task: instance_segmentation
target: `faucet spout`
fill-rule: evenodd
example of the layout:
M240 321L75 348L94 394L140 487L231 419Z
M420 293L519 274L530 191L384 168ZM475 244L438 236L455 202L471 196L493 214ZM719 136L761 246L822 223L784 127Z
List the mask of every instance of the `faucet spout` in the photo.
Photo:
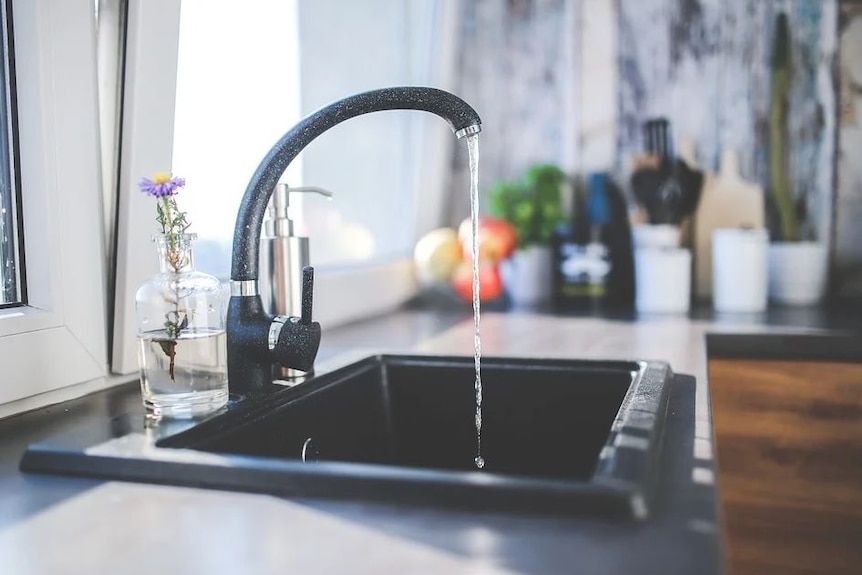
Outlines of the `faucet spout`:
M234 234L231 279L236 282L258 280L259 251L261 228L268 201L280 177L291 162L311 141L332 127L351 118L373 112L389 110L419 110L433 113L445 119L459 138L480 132L482 122L475 110L464 101L450 93L439 89L423 87L394 87L375 90L350 96L319 109L303 119L287 132L267 153L250 180L239 208Z
M270 197L285 169L310 142L333 126L351 118L373 112L389 110L417 110L431 112L448 121L458 139L481 131L481 120L474 109L455 95L439 89L424 87L392 87L356 94L330 104L304 118L286 133L267 153L250 180L239 208L234 232L231 272L231 297L227 317L228 365L231 390L240 392L253 390L269 384L273 358L283 366L308 371L316 355L320 339L320 326L304 313L302 321L289 321L266 314L260 301L258 284L261 228ZM275 332L286 335L273 338Z

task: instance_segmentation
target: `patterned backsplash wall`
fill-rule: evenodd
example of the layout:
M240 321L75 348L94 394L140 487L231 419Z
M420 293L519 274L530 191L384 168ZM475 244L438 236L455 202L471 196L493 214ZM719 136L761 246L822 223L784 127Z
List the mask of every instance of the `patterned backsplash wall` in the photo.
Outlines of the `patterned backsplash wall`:
M715 170L723 148L733 148L739 153L741 174L768 188L768 153L773 33L777 12L787 12L790 25L791 53L790 90L787 132L791 188L797 196L804 194L812 214L810 234L827 240L830 236L834 179L836 87L834 68L836 49L837 3L820 0L767 1L761 0L621 0L620 6L620 119L618 137L618 165L642 148L640 126L645 117L660 115L670 118L676 136L689 135L695 139L699 158L705 167Z
M789 15L792 46L791 90L788 135L793 192L805 195L811 215L811 233L837 247L836 263L854 269L862 264L860 232L848 224L862 218L862 174L851 162L862 153L859 131L851 138L838 137L838 120L843 130L858 130L860 113L838 115L840 78L858 69L862 54L839 53L839 42L858 51L861 43L844 37L862 26L851 23L860 10L836 0L533 0L477 0L462 3L458 92L483 115L480 181L482 190L496 180L513 178L533 162L554 162L573 173L609 168L624 182L632 155L642 150L641 123L650 116L669 117L676 141L685 136L694 140L701 166L715 171L723 148L732 148L739 152L742 175L768 188L767 146L770 93L770 58L775 17L781 10ZM453 186L461 190L467 180L463 154L455 154ZM840 90L859 98L858 75L850 88ZM453 222L464 214L460 204L449 209Z
M862 197L862 3L846 3L842 5L839 21L840 84L839 93L837 179L835 252L836 282L840 292L847 294L862 294Z

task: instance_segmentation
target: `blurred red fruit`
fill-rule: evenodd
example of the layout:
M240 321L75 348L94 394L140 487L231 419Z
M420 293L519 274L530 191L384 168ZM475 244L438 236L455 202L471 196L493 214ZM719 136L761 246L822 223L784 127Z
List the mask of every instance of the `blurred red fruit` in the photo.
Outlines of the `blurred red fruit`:
M488 260L495 263L510 256L517 247L517 234L513 225L507 221L487 216L480 216L478 224L479 232L479 261ZM464 257L467 261L472 261L472 230L471 221L468 217L459 225L458 236L462 246Z
M494 300L501 296L503 289L502 280L497 266L494 262L480 260L479 271L480 302L485 302ZM466 302L472 302L472 263L463 262L456 267L451 280L451 285L458 297Z

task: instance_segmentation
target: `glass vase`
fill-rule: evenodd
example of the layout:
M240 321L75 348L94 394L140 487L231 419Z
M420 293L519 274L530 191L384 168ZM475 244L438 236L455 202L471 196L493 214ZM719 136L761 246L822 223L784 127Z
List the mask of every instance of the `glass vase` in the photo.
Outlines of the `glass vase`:
M228 399L226 336L223 300L224 291L218 279L208 274L194 270L192 246L196 234L160 234L153 237L158 253L160 272L141 285L136 294L137 339L143 401L148 417L190 418L207 414L224 406Z

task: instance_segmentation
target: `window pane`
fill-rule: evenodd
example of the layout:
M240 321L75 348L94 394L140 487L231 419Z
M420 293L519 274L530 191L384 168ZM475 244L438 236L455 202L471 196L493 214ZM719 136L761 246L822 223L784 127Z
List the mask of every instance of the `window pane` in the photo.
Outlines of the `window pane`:
M22 301L22 289L19 269L18 198L17 180L15 170L16 137L13 106L14 99L12 75L10 29L6 3L1 1L2 7L2 47L3 53L0 59L0 71L3 81L0 91L0 304L16 304Z
M230 247L239 201L251 176L272 145L305 114L325 104L357 92L393 85L434 85L434 32L439 28L439 2L406 3L401 0L364 0L360 2L277 0L251 0L241 3L224 0L184 0L181 8L173 164L174 173L187 178L187 186L178 202L190 213L193 229L199 233L195 259L200 268L225 279L229 274ZM322 187L334 193L332 202L307 194L291 198L291 209L298 233L310 236L312 264L319 269L384 260L410 255L415 238L418 197L417 163L429 150L421 139L429 134L425 122L440 123L415 112L396 112L363 116L341 124L314 141L281 179L293 187L304 185Z
M303 152L303 178L306 185L323 187L335 193L330 203L309 195L303 200L300 229L311 238L311 263L319 268L363 266L372 261L386 261L409 256L412 252L419 210L422 206L420 171L421 163L436 152L425 139L432 129L447 129L441 120L416 111L389 111L356 117L329 130ZM439 1L407 2L400 0L364 0L360 2L340 2L336 0L316 0L300 2L302 93L302 110L306 113L335 100L360 92L390 86L413 85L440 85L432 75L439 52L431 49L439 37Z
M193 231L200 236L195 248L196 267L222 278L228 278L232 238L238 206L249 180L266 152L299 119L298 50L295 0L250 0L240 3L227 0L183 0L181 11L173 163L173 172L186 178L187 186L177 200L181 208L189 213ZM296 170L300 162L293 162L286 180L294 186L299 185Z

